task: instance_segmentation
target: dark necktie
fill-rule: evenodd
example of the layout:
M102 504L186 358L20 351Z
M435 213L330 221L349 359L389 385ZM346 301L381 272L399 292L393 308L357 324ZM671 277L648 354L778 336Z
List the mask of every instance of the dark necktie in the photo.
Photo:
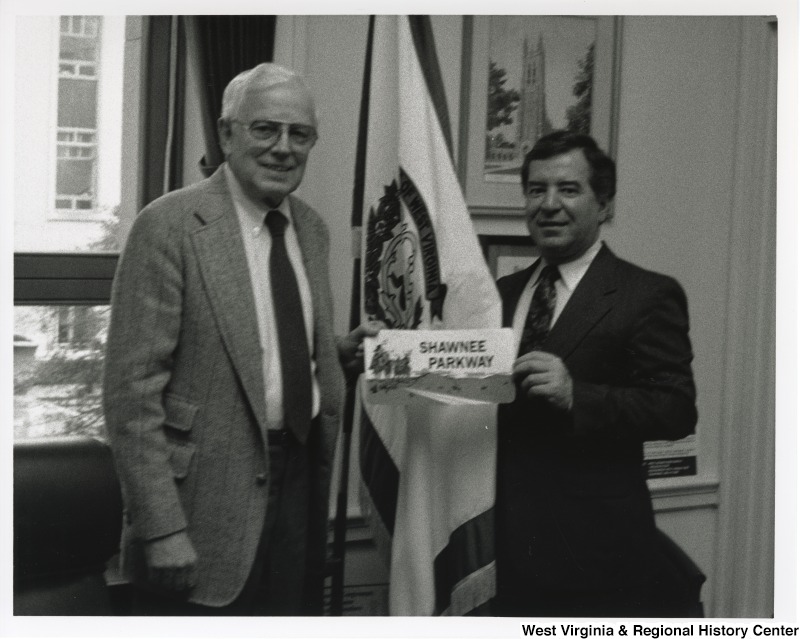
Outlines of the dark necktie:
M540 274L537 287L534 292L526 319L520 343L519 356L534 350L539 350L549 331L554 311L556 298L555 283L560 277L557 265L545 265Z
M284 424L301 443L305 443L310 429L311 417L312 392L309 351L301 299L296 277L287 252L285 242L285 231L288 220L280 211L272 210L266 215L266 224L272 236L269 268L274 310L277 326L283 386Z

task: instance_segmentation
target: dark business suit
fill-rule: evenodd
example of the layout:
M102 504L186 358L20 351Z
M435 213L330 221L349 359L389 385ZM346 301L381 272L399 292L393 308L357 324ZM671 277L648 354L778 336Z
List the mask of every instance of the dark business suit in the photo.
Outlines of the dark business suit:
M520 399L499 409L497 510L498 614L573 616L621 616L677 614L685 596L685 586L656 545L654 518L643 468L643 441L680 438L692 433L697 419L686 298L679 284L669 277L650 272L619 259L604 245L589 267L540 349L561 357L573 380L573 406L570 412L560 411L541 400ZM498 280L503 306L504 326L511 326L517 302L532 273L533 267Z
M106 358L104 402L107 429L123 491L125 510L121 546L123 576L135 583L145 583L144 542L186 530L198 556L197 585L184 596L189 602L215 608L230 604L240 595L253 569L259 544L263 547L267 506L276 477L270 465L262 357L252 286L240 226L222 168L207 180L163 196L148 206L135 220L116 274ZM308 573L318 585L320 601L325 552L330 477L344 384L333 329L333 306L328 279L328 231L317 213L297 198L288 196L310 290L314 312L314 354L321 397L320 414L308 439L310 510L296 516L291 537L268 543L280 543L283 554L305 555ZM307 528L308 548L298 547Z

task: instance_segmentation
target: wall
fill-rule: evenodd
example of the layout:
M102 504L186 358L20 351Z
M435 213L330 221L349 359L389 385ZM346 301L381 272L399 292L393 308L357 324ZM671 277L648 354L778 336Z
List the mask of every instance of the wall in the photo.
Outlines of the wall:
M27 17L17 18L16 32L17 40L17 77L24 75L26 82L15 81L15 120L18 124L15 133L15 161L18 167L30 167L29 171L16 171L15 196L15 245L17 250L33 250L42 235L42 230L53 210L54 173L55 159L55 141L57 96L58 24L57 18ZM24 125L28 117L47 125L37 127Z
M360 99L368 16L310 16L307 20L307 30L304 73L312 92L318 97L319 139L307 167L306 176L298 194L324 215L331 233L331 278L333 283L336 331L341 334L347 332L349 326L351 277L353 260L351 230L352 193Z
M730 90L738 85L739 17L627 17L624 28L618 150L619 195L616 201L616 220L604 235L614 251L636 263L674 276L683 284L690 302L691 335L695 353L694 369L698 391L698 471L702 481L713 487L717 478L717 440L720 428L725 331L720 330L720 319L725 317L727 297L727 261L736 123L736 103ZM710 488L699 507L660 513L659 524L680 543L710 577L703 595L710 602L715 588L716 495ZM655 508L664 507L663 499L655 498Z
M769 387L773 388L770 308L774 298L774 207L775 171L764 158L775 143L773 88L768 73L775 64L769 42L770 28L765 18L713 17L625 17L618 147L619 183L615 222L604 235L614 249L632 261L674 276L684 285L689 301L698 398L699 475L695 483L653 482L659 525L682 544L710 577L703 593L710 615L742 616L771 614L772 548L771 510L774 416ZM762 274L756 293L732 278L739 268ZM727 408L744 397L757 406L746 423ZM751 350L745 344L754 339L737 327L746 315L760 336L758 349ZM758 396L751 372L759 369L765 359L765 375L757 382L768 396ZM743 349L750 350L747 365L731 369L731 363ZM760 202L737 193L744 180L747 191L767 194ZM731 592L745 590L752 579L761 584L747 596L732 598ZM734 495L752 494L746 515ZM738 538L740 528L750 528L748 545ZM751 572L730 568L731 564L753 567ZM756 38L761 46L747 46L747 38ZM746 65L758 65L758 72L746 73ZM749 246L754 243L765 243L761 252ZM744 222L748 229L737 233Z
M618 162L619 180L615 222L605 235L612 246L627 258L646 267L675 276L685 287L689 300L701 421L698 428L703 474L716 476L717 462L713 454L720 416L724 332L719 330L719 319L725 316L727 296L726 260L730 231L730 201L732 186L737 107L731 91L738 86L739 17L630 17L625 19L624 30Z

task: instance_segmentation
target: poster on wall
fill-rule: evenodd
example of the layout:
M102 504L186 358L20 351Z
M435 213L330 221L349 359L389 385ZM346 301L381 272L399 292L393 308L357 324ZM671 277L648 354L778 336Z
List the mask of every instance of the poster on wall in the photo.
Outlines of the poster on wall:
M645 442L644 451L645 459L644 463L648 479L680 477L697 475L697 450L696 435L692 434L685 438L675 441L659 441Z

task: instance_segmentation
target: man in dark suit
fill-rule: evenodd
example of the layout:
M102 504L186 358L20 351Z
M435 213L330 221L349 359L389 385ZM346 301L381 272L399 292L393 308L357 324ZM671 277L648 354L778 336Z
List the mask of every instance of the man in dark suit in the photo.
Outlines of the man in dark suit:
M235 77L225 90L219 131L226 162L209 179L161 197L143 210L134 223L115 277L104 383L106 426L122 487L125 508L121 554L122 575L134 584L136 614L321 614L330 477L343 388L340 364L352 365L364 329L337 343L333 333L333 306L328 275L328 231L319 214L291 194L299 185L318 133L313 99L298 75L275 64L262 64Z
M542 137L524 159L522 173L529 233L541 256L530 268L499 279L505 326L513 326L521 342L514 373L518 388L516 402L500 407L498 419L497 544L498 589L496 614L519 616L683 616L692 607L690 589L659 545L643 464L643 441L679 439L693 432L697 419L686 296L677 281L621 260L599 239L601 225L610 219L616 187L615 164L589 136L560 131Z

